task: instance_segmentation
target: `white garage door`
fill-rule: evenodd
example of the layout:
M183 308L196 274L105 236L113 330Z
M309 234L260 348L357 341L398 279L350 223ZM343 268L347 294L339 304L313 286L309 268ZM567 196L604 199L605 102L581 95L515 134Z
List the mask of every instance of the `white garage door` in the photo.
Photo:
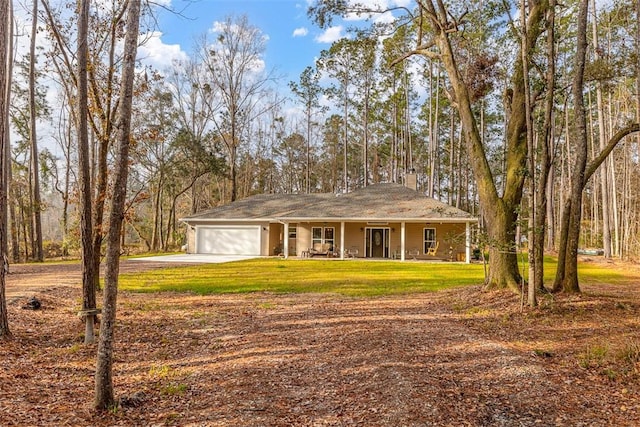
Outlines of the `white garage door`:
M225 226L223 227L198 227L197 232L197 253L208 254L233 255L261 255L261 235L259 226Z

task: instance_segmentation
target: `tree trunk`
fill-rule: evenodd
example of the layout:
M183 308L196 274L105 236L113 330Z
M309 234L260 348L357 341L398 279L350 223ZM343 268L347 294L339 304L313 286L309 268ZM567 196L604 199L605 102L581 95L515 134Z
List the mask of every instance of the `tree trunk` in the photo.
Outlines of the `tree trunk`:
M612 248L611 225L610 223L611 213L613 209L610 204L609 195L608 180L609 176L607 163L605 161L603 169L600 174L600 181L602 204L602 234L604 254L605 259L612 257ZM602 88L602 82L596 81L596 108L598 128L598 132L599 150L604 149L607 136L604 121L604 110ZM592 24L592 48L596 63L600 58L600 51L597 24L596 5L595 0L591 0L594 18Z
M96 308L96 295L95 278L97 274L94 263L92 240L93 232L92 220L91 179L89 162L88 115L88 86L87 79L88 57L88 47L87 42L90 0L80 0L80 12L78 20L77 63L77 100L78 104L77 113L78 156L79 172L80 208L80 227L82 258L83 310L92 310ZM94 316L86 316L85 333L85 345L94 342Z
M35 51L37 30L38 0L33 0L32 17L32 24L30 46L29 73L29 102L31 165L31 177L33 200L32 212L35 238L33 242L33 249L35 261L42 262L44 258L43 253L42 223L41 218L41 203L39 173L38 145L37 141L36 122L37 110L35 98L35 74L36 56Z
M493 289L502 288L508 288L521 293L521 276L518 265L517 254L515 251L515 227L517 216L514 209L506 209L504 203L498 202L493 214L491 218L485 218L486 225L489 243L489 273L487 277L486 286Z
M570 228L571 216L574 212L574 205L571 197L567 198L563 207L560 227L560 231L557 269L553 287L553 292L558 292L564 289L571 291L572 287L568 289L564 286L567 281L567 271L572 268L573 272L577 272L577 248L572 252L569 247L570 237ZM594 173L620 141L625 137L634 133L640 132L640 123L634 123L618 131L608 142L605 148L589 164L584 173L584 178L581 191ZM573 192L575 179L572 177L571 187ZM577 210L580 214L580 205ZM569 267L572 262L575 266ZM577 285L577 276L575 279Z
M541 26L548 8L548 2L529 3L529 16L525 26L530 50L518 56L512 77L509 101L511 111L506 128L506 168L505 187L503 195L499 196L491 168L473 110L469 88L461 75L448 32L444 30L450 24L444 3L438 2L437 11L433 1L423 1L421 7L425 8L426 16L433 21L434 41L438 48L440 58L449 78L455 102L459 112L466 143L468 156L477 184L477 191L480 199L483 217L486 221L490 249L488 287L508 287L520 293L521 276L518 270L517 254L514 249L517 212L523 195L524 175L522 171L526 167L527 151L526 128L526 108L522 57L530 58L542 30Z
M95 393L94 406L98 409L107 410L115 405L112 377L114 334L116 315L117 294L120 248L120 233L123 223L127 184L132 102L133 94L133 85L139 28L140 0L130 0L127 14L122 79L120 97L121 102L117 127L117 136L118 150L115 175L113 197L111 203L109 222L109 228L107 234L107 247L105 271L105 281L103 307L103 316L100 328L100 334L95 379Z
M9 203L8 211L9 215L5 221L7 233L9 229L9 217L11 221L11 250L13 262L18 263L20 258L19 229L16 210L15 203ZM6 27L9 39L7 40L8 52L7 56L9 63L6 78L7 90L10 90L12 79L12 62L13 64L12 54L14 50L13 45L14 34L13 33L14 28L13 23L13 6L12 0L9 0L9 12L8 23ZM11 185L12 179L12 163L10 138L9 129L9 125L7 122L6 129L7 134L6 136L4 150L4 172L7 195L14 192ZM8 109L10 102L9 91L7 93L7 101L6 105ZM8 236L4 244L8 254Z
M575 107L574 132L576 144L575 149L575 158L570 197L571 202L570 207L568 227L566 236L565 265L564 276L562 282L562 289L566 292L576 293L580 291L578 278L577 253L579 244L582 195L585 181L585 174L588 151L586 113L583 94L584 86L584 76L587 46L587 28L589 0L580 0L578 16L576 51L572 89Z
M6 273L3 260L7 260L7 231L6 210L7 206L6 169L10 164L10 158L5 158L5 148L9 141L9 110L12 62L12 50L10 49L13 23L12 16L12 5L10 1L1 1L0 6L0 121L0 165L1 169L0 174L0 274L0 340L11 338L11 333L9 328L7 307L6 303L5 286Z
M529 62L527 54L529 48L528 33L524 25L527 21L527 11L525 0L521 0L520 7L523 26L521 33L521 50L523 69L523 84L525 99L525 128L527 144L528 157L529 195L528 244L529 270L529 282L527 288L527 304L531 307L537 306L537 290L535 286L537 279L536 275L537 271L537 266L541 264L542 260L538 255L536 248L539 243L539 236L536 232L535 227L538 215L536 201L537 182L536 181L536 151L534 148L534 133L531 115L532 108L531 93L529 82Z
M539 292L544 290L544 255L546 231L545 227L547 223L548 184L550 179L551 163L551 151L554 135L553 128L555 85L556 62L555 47L555 10L556 4L555 0L549 0L549 11L547 15L547 58L548 68L546 74L546 91L544 115L543 134L538 148L539 156L539 176L537 186L537 195L535 209L534 232L536 236L534 243L534 265L533 278L529 278L533 282L533 287Z

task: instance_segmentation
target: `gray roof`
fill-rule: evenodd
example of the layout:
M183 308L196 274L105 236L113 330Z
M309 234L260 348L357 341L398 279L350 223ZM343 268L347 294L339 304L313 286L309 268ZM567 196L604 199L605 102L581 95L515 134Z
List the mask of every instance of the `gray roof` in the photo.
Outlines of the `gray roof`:
M388 183L371 185L346 194L323 193L319 194L264 194L253 196L183 218L183 222L218 221L238 220L242 221L261 220L302 221L357 220L376 221L403 220L459 222L464 221L474 221L478 219L466 212L436 200L399 184Z

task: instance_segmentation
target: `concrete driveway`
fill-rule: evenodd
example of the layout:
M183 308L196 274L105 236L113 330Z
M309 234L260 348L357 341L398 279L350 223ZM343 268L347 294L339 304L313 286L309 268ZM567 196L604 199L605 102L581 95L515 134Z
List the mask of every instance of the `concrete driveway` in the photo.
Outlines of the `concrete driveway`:
M130 258L130 261L149 262L185 263L223 263L258 258L260 256L232 255L195 254L174 254L172 255L166 255L146 257L136 258Z

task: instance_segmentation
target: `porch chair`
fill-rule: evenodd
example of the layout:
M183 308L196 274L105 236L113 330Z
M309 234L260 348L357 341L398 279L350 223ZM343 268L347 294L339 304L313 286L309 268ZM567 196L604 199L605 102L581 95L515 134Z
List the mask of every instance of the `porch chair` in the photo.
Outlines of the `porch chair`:
M428 256L436 256L438 249L439 245L439 241L436 241L436 242L435 246L432 246L428 248L427 253Z

